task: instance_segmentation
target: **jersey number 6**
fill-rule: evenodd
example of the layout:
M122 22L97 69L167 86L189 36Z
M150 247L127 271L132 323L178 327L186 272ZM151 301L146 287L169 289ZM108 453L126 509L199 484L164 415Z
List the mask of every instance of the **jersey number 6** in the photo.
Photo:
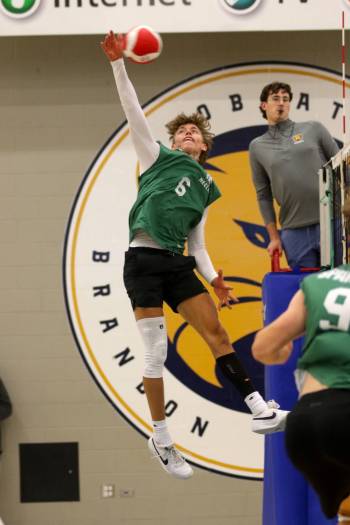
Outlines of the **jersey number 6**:
M189 187L191 186L191 182L189 178L187 177L183 177L178 184L175 189L175 193L176 192L178 196L182 197L186 192L187 191L187 187Z

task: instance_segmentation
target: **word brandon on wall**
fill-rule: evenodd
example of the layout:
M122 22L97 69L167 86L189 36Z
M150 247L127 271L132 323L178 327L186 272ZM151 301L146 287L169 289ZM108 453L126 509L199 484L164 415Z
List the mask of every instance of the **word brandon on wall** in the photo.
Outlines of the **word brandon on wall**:
M116 366L123 367L130 365L134 361L138 353L128 346L127 348L115 349L115 354L113 358ZM202 438L210 422L205 415L201 416L195 414L193 420L187 429L188 432L197 433ZM186 400L167 399L165 405L165 412L167 417L171 417L176 410L183 412L187 410ZM111 330L115 330L120 329L119 323L117 317L111 317L107 319L100 319L99 322L101 333L105 334ZM111 283L93 286L91 291L94 298L107 297L111 295L112 291ZM91 257L94 263L108 264L110 261L110 252L103 252L93 251ZM140 394L144 395L145 393L142 381L140 383L140 377L136 375L134 378L134 387Z

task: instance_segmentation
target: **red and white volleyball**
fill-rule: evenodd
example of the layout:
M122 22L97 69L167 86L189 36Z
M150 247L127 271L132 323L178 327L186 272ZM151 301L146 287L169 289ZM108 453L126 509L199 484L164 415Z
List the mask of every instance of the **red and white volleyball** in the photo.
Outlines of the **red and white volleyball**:
M148 26L137 26L126 33L124 41L124 55L135 62L145 64L154 61L160 54L162 50L162 39L158 33Z

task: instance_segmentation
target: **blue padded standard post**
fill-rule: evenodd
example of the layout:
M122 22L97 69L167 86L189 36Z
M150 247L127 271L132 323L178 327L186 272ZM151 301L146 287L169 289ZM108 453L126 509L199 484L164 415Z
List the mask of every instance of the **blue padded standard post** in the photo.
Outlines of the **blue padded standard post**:
M285 450L284 433L277 433L265 437L264 485L263 504L263 525L336 525L337 520L327 520L322 513L317 496L301 475L290 462ZM274 399L280 404L282 409L291 410L297 401L297 391L295 385L293 373L302 347L302 339L298 339L294 344L292 355L285 365L265 366L265 391L266 399ZM286 309L293 295L299 288L300 281L308 274L302 273L280 272L272 273L266 275L263 281L263 300L265 315L265 324L269 324Z

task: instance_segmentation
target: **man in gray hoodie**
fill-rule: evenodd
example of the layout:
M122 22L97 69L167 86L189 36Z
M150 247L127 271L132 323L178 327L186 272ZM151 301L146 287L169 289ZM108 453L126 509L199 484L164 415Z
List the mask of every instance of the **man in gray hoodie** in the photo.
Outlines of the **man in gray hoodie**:
M271 257L276 249L281 254L284 249L289 266L294 267L318 267L320 263L319 189L318 182L318 169L338 152L337 144L323 125L315 121L308 121L297 123L289 119L290 103L293 96L290 85L280 82L274 82L264 87L260 96L260 109L268 124L268 131L252 141L249 148L250 162L260 211L270 238L268 252ZM275 213L273 204L274 198L280 207L279 220L281 227L281 236L277 230Z

